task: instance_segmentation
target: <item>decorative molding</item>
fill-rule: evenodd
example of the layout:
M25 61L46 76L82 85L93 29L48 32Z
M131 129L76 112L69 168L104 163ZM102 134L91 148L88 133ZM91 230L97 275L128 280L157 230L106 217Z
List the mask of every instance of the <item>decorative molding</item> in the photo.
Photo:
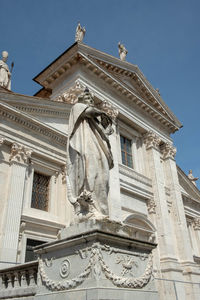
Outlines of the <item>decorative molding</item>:
M197 217L193 219L193 226L194 230L200 230L200 218L198 217Z
M152 187L152 182L150 178L149 180L149 178L142 175L136 172L135 170L128 167L124 165L120 164L119 165L119 170L120 174L122 174L136 180L137 181L138 181L150 187Z
M146 133L143 136L143 140L146 146L147 151L148 150L152 148L155 148L156 150L160 150L159 145L160 147L161 140L157 134L152 131L150 131Z
M24 146L17 143L13 143L11 149L10 157L9 160L10 162L13 161L28 163L30 162L31 156L33 152L34 151L29 148L24 147Z
M156 208L156 204L154 199L152 198L151 198L147 200L147 207L149 214L153 214L151 213L155 214L156 213L156 209L154 208Z
M109 279L116 286L123 288L143 288L149 282L152 275L153 269L153 258L152 253L149 254L149 258L144 272L141 276L136 278L134 277L127 277L119 276L112 272L105 262L103 257L102 250L108 251L108 247L105 245L103 246L96 242L90 249L90 256L88 264L85 268L82 273L78 275L74 278L68 280L58 281L51 280L48 276L45 271L44 264L43 260L40 257L39 262L39 272L41 276L42 280L46 287L52 291L68 290L75 288L82 283L88 277L92 270L97 278L99 277L102 270L107 279Z
M172 145L168 143L164 143L166 144L162 145L162 149L161 150L163 155L163 159L167 159L169 158L174 159L175 155L176 155L177 149Z
M40 115L51 116L53 117L58 116L64 118L70 117L69 116L69 112L67 111L61 111L54 108L50 109L45 108L41 107L25 106L19 105L15 105L13 106L21 111L26 112L31 114Z

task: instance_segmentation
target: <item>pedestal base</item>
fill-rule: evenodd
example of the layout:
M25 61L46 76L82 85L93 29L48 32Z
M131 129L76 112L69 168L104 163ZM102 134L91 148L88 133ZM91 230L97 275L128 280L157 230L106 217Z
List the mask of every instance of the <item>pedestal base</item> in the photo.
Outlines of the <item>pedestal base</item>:
M43 299L48 296L48 299L68 299L72 300L119 299L142 299L152 299L153 300L158 299L157 293L151 280L153 265L151 252L156 245L152 243L137 240L132 237L135 229L130 226L121 224L107 220L89 220L84 222L70 227L63 230L60 235L61 239L51 243L37 247L36 252L40 255L39 264L39 275L41 279L36 297L36 299Z

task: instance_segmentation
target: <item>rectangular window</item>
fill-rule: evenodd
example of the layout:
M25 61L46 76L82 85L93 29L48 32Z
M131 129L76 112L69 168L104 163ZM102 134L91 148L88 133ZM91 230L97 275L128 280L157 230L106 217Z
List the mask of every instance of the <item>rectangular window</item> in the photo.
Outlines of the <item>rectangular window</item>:
M49 188L50 180L50 176L46 176L36 172L34 172L33 183L32 194L31 207L34 208L46 211L48 210L49 194Z
M133 168L132 153L131 140L130 140L125 137L120 135L121 148L122 162L125 165L129 167Z

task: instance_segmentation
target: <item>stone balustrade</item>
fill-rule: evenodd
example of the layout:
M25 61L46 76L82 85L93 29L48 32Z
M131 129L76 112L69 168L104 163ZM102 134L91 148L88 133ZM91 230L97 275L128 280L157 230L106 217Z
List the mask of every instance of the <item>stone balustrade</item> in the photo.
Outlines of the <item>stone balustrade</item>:
M33 261L35 262L26 263L0 270L0 299L7 298L20 297L35 295L36 291L37 281L38 265L38 261Z

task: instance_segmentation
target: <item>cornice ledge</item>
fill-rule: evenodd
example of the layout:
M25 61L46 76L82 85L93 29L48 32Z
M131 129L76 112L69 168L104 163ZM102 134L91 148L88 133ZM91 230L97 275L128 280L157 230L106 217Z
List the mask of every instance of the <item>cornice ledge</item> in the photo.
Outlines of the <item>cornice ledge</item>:
M55 130L42 123L35 119L31 118L27 115L24 115L20 112L15 112L13 108L9 108L5 105L0 105L4 107L3 108L2 111L0 106L0 116L5 117L9 119L13 122L15 122L19 124L24 127L27 127L30 131L30 129L44 136L48 137L52 139L56 142L60 144L65 146L67 142L67 135L65 135L57 130Z

